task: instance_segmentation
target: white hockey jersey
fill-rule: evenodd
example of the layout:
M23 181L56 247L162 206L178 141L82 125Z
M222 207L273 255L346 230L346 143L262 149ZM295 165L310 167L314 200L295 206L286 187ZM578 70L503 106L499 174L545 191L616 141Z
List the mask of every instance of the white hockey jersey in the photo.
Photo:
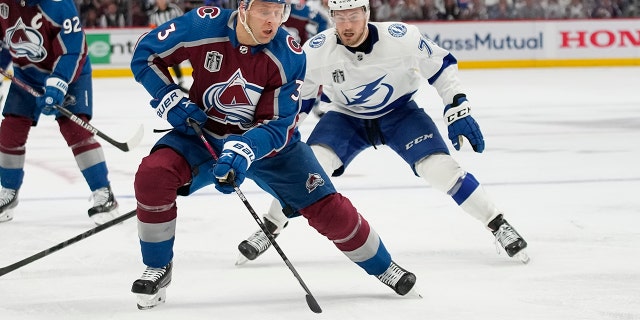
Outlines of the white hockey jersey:
M304 50L307 56L307 69L304 83L301 90L303 101L302 112L309 113L321 85L322 92L331 102L330 109L363 119L370 119L380 117L397 107L401 107L411 100L426 78L436 89L445 105L452 103L453 96L463 92L457 74L457 61L450 53L422 35L416 26L398 22L369 22L369 36L372 42L371 52L354 52L339 43L333 27L315 36L305 43Z

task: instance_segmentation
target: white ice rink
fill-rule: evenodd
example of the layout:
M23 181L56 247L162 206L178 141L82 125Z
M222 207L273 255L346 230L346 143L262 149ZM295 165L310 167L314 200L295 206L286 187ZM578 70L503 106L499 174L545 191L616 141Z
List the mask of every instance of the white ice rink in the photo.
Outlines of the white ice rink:
M152 310L139 311L130 285L145 270L140 257L135 217L0 277L0 320L34 319L153 319L402 319L461 320L640 319L640 68L621 68L484 70L461 70L461 77L486 140L486 152L476 155L467 144L462 152L451 151L456 159L481 182L515 228L528 240L531 263L524 265L496 252L493 236L482 225L458 208L452 200L413 176L408 166L386 147L364 152L342 177L333 180L338 189L351 200L381 236L396 262L415 273L423 299L400 297L356 266L301 218L295 219L277 240L323 309L320 316L311 312L305 302L304 291L274 249L244 267L235 266L237 244L258 227L236 194L221 195L211 186L190 197L177 199L179 208L173 279L167 291L167 303ZM27 146L26 175L13 221L0 224L0 268L11 264L95 227L87 215L89 191L52 119L43 118L40 126L32 130ZM133 180L137 165L160 135L152 132L153 128L168 128L149 108L147 92L131 78L95 79L95 127L118 140L127 140L142 123L146 134L140 146L131 152L122 152L102 140L113 188L123 213L134 209ZM241 188L254 208L262 215L271 200L249 180ZM419 96L446 136L442 118L442 103L429 88ZM300 128L306 138L317 119L311 116Z

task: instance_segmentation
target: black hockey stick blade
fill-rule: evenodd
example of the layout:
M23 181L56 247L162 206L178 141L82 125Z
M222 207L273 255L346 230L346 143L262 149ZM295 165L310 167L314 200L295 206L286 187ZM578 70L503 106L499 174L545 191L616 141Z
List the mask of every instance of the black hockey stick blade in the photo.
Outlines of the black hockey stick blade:
M305 298L310 309L315 313L321 313L322 311L317 301L313 296L311 292L297 271L276 241L275 238L269 231L248 201L243 193L236 184L232 177L227 177L234 189L236 193L245 205L256 222L267 237L276 251L278 252L282 259L298 281L306 293Z
M70 245L89 237L112 226L120 223L136 215L136 211L135 209L117 217L103 224L82 233L76 236L38 253L17 262L5 267L0 268L0 276L4 275L33 262L53 253Z
M113 139L74 114L69 110L62 106L54 106L58 111L86 130L100 137L114 146L123 151L127 152L129 151L139 144L142 139L144 132L142 124L136 133L132 138L125 142L120 142ZM7 73L5 70L0 68L0 73L15 84L35 97L40 97L42 94L28 84L23 82L19 79L14 78L11 74Z
M62 114L70 119L75 123L91 133L95 134L119 149L123 151L127 152L131 150L137 146L141 141L144 135L144 129L143 125L140 125L134 136L125 142L120 142L115 140L102 132L87 122L82 119L78 117L69 110L62 106L56 106L56 109Z
M314 313L322 313L322 310L318 303L312 295L308 294L306 296L306 300L309 307Z
M234 172L230 171L225 180L232 185L235 191L249 212L261 229L267 236L269 240L282 259L298 281L306 293L305 298L310 309L315 313L321 313L322 311L318 303L295 268L289 260L281 248L248 201L244 194L237 185L234 180ZM200 127L196 122L189 118L187 122L194 130L200 138L214 160L217 161L218 157L210 144L206 139Z

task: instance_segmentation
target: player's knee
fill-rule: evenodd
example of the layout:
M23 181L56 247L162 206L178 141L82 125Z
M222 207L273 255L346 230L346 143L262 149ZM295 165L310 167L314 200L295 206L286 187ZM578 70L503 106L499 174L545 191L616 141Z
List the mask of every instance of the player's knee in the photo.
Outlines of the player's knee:
M311 148L318 161L322 167L325 172L330 176L332 175L334 171L341 167L343 163L340 159L332 149L326 146L322 145L310 145Z
M0 134L0 146L7 150L12 150L16 148L22 147L25 145L32 122L30 118L15 116L7 115L2 121L2 134Z
M301 214L308 220L309 225L331 240L336 240L343 239L349 236L358 225L360 218L358 212L347 198L338 193L334 193L329 195L309 206L300 210Z
M67 145L72 146L76 145L84 141L88 141L93 138L93 133L77 124L67 117L61 117L57 119L59 124L59 128L60 132L67 143ZM89 121L86 115L78 115L78 119L79 118L86 122Z
M441 191L447 193L451 190L465 173L460 166L450 155L444 154L433 154L418 161L415 166L416 172L432 186Z
M143 158L134 177L134 187L138 201L146 195L153 197L159 195L172 194L175 196L176 191L179 187L188 183L191 178L191 170L187 161L170 148L162 148Z

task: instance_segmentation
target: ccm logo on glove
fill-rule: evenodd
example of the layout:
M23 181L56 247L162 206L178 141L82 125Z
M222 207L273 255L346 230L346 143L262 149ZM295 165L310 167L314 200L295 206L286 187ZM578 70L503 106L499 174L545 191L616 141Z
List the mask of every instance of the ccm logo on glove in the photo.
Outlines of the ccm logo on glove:
M448 109L444 116L447 124L448 125L462 118L469 116L471 112L468 101L464 101L461 105Z

